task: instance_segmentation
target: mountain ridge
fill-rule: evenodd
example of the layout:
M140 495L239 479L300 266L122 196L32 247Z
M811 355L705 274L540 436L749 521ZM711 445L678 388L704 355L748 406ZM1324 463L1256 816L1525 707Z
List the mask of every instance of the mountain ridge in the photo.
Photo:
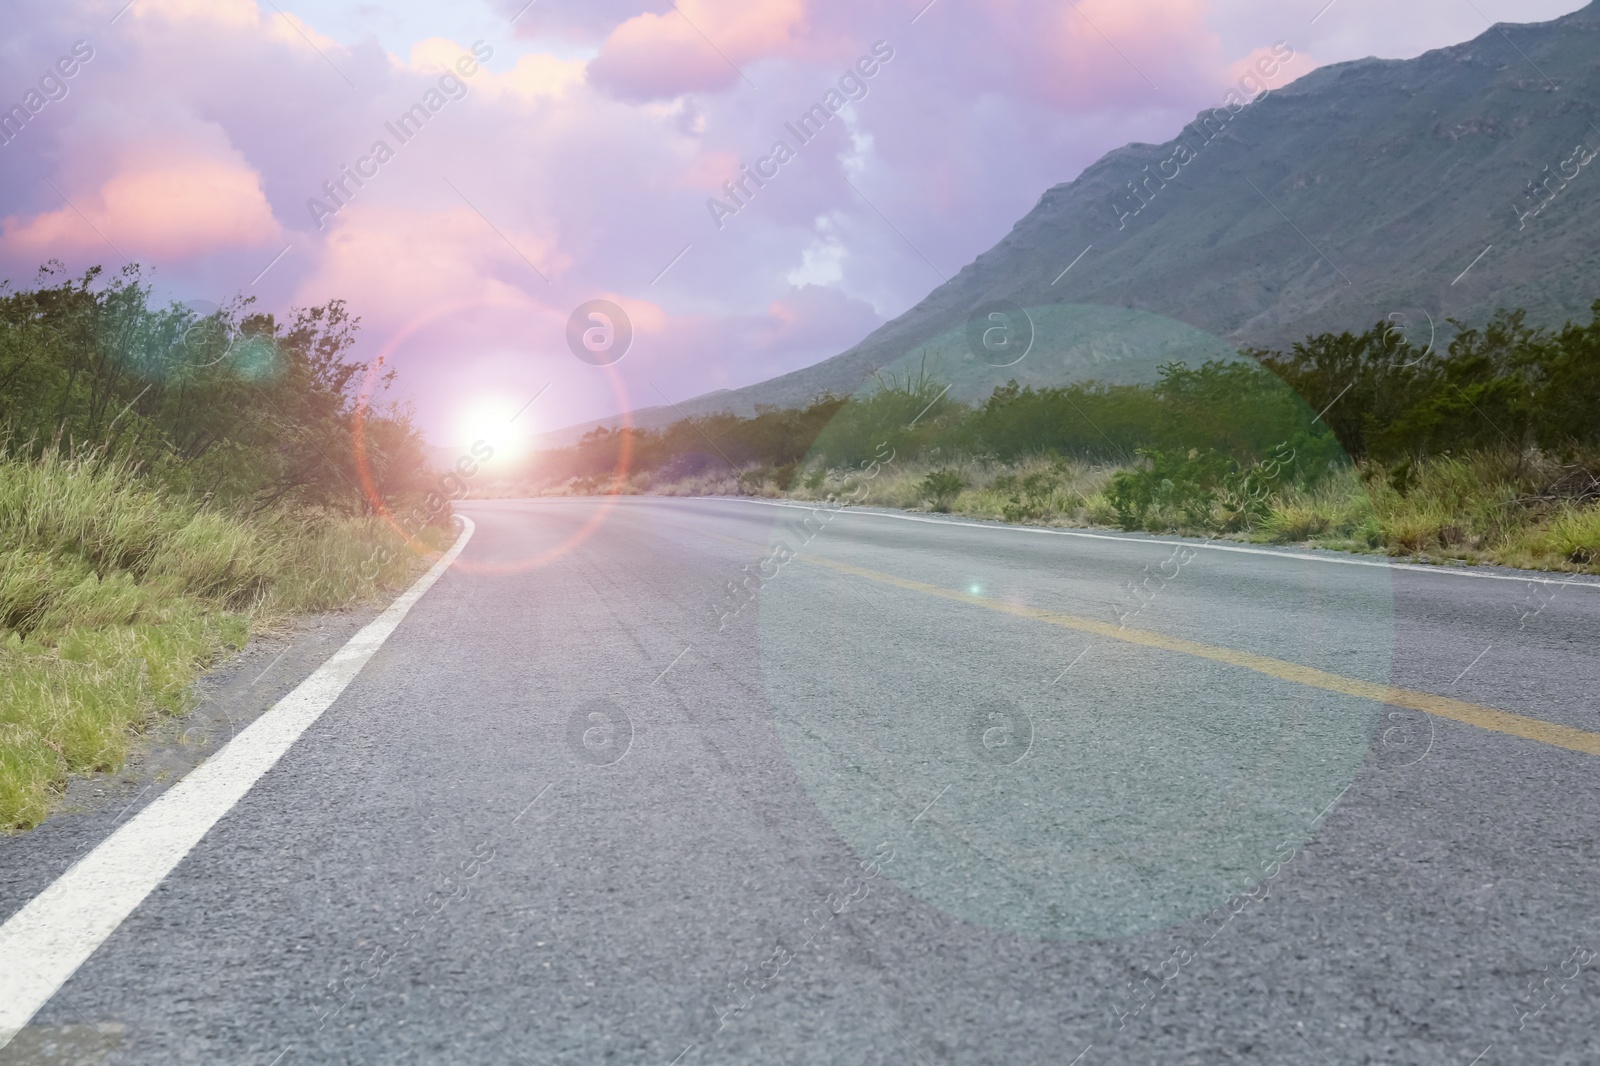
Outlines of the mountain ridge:
M1476 326L1500 308L1526 308L1532 323L1553 326L1585 314L1596 295L1599 227L1600 177L1557 170L1579 158L1573 148L1600 149L1600 48L1600 0L1544 24L1497 23L1473 39L1404 59L1369 57L1323 66L1246 104L1214 130L1196 131L1222 108L1205 109L1163 144L1134 142L1109 151L1068 181L1051 186L1002 238L913 306L835 357L762 382L630 413L640 429L725 410L748 416L757 404L800 405L824 390L848 395L872 380L873 373L933 343L947 348L976 307L1002 298L1031 309L1070 304L1119 308L1172 319L1237 347L1284 347L1312 333L1363 328L1392 314L1447 340L1451 318ZM1547 214L1521 218L1535 179L1549 191L1557 180ZM616 415L546 434L546 445L569 442L590 427L622 423ZM1173 164L1181 144L1194 158Z

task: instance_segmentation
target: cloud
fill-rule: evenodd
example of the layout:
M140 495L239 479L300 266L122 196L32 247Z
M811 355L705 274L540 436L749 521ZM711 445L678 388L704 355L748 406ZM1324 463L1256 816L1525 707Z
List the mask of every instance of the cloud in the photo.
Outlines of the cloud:
M1251 88L1259 84L1270 90L1280 88L1321 65L1305 52L1295 51L1287 62L1281 60L1285 47L1257 47L1241 58L1228 65L1223 77L1228 89L1240 88L1241 96L1251 97L1257 90ZM1284 43L1290 51L1294 46Z
M405 68L412 72L430 76L453 70L460 57L471 54L471 48L444 37L431 37L415 43L410 50L409 61L404 64Z
M255 29L260 23L260 10L254 0L142 0L130 9L129 14L139 21L159 20L170 24L183 23L204 23L218 29Z
M291 12L265 11L252 0L139 0L130 10L137 20L165 22L170 25L202 25L214 32L263 32L268 39L295 47L326 51L339 49L337 41L316 31L310 24Z
M30 217L8 216L2 227L7 243L39 259L59 255L66 250L97 252L104 248L102 237L130 258L183 259L232 248L258 246L276 240L282 232L262 191L259 174L236 158L175 157L141 161L109 177L93 192L71 196L72 204Z
M511 70L502 73L481 67L469 79L468 86L494 98L528 103L546 99L558 100L567 95L568 91L583 84L586 78L586 63L579 59L563 59L547 53L526 53L518 56ZM444 37L433 37L412 45L408 61L399 65L407 73L435 77L445 72L457 73L457 64L461 57L472 55L472 48Z
M784 54L804 31L806 16L804 0L683 0L664 14L644 13L627 20L613 30L588 68L592 82L620 99L642 101L669 98L690 92L723 89L740 81L738 67L771 56Z
M269 311L342 297L363 320L362 355L424 321L398 385L432 429L436 398L454 389L534 391L552 381L540 420L607 415L619 393L565 349L564 328L572 309L590 298L613 298L636 319L636 347L613 371L640 403L659 403L652 380L676 398L794 370L848 348L999 240L1047 189L1127 141L1161 142L1224 95L1280 36L1298 53L1273 87L1321 62L1374 54L1400 56L1479 35L1486 26L1470 7L1399 8L1372 0L1344 0L1319 21L1286 28L1276 0L940 0L911 22L926 0L675 0L597 0L568 4L492 0L491 60L443 107L319 231L305 205L359 158L473 46L429 36L388 52L368 36L339 41L317 15L283 17L261 0L141 0L93 41L97 56L2 155L0 270L10 276L57 256L74 268L117 261L93 226L185 299L251 291ZM854 100L718 230L705 203L759 158L880 39L895 52ZM24 71L41 70L104 14L98 0L22 7L7 29ZM1548 18L1580 6L1581 0L1477 0L1490 18ZM527 380L496 381L504 366L519 367ZM47 178L71 198L88 223L51 191Z
M724 183L738 178L741 160L734 152L713 150L697 153L685 168L680 179L682 184L687 188L706 191L718 196L722 195L721 187Z
M657 335L626 371L639 379L658 368L672 372L661 385L672 398L686 398L709 390L749 384L813 364L821 353L835 354L883 322L870 306L835 289L809 285L791 288L760 312L736 315L681 314L665 318L654 330ZM647 383L636 394L654 397Z
M540 282L535 267L547 277L558 277L571 263L550 236L522 227L503 228L497 234L474 209L460 204L427 211L356 200L329 220L329 231L318 252L315 269L298 285L296 301L311 304L342 298L381 323L404 322L428 307L472 300L527 303L528 281Z
M484 91L495 97L527 103L545 99L559 100L568 96L569 92L585 83L587 75L587 66L582 60L566 60L543 54L521 55L510 72L502 74L487 71L483 80Z

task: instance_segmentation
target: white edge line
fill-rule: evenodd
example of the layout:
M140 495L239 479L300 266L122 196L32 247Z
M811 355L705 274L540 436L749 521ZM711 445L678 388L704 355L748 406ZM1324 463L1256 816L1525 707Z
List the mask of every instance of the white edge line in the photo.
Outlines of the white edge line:
M343 692L409 612L463 551L476 526L462 515L463 530L451 548L428 571L305 680L226 745L113 833L0 926L0 958L8 962L0 972L0 1048L4 1047L142 901Z
M863 517L872 517L987 530L1063 536L1123 543L1197 548L1275 558L1401 570L1437 575L1524 582L1542 579L1549 581L1549 575L1562 572L1531 571L1515 575L1491 574L1462 569L1308 554L1303 552L1279 551L1194 540L1164 540L1041 527L968 522L845 507L837 509L836 514ZM740 497L658 497L662 499L691 499L815 510L820 504L793 503ZM1585 587L1600 590L1600 582L1573 580L1557 582L1561 587Z

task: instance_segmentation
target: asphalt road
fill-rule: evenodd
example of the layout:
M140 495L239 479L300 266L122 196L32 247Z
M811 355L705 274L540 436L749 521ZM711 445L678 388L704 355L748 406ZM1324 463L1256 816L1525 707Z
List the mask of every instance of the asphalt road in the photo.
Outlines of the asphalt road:
M851 512L798 524L807 511L748 502L630 498L468 503L476 534L340 697L150 894L0 1054L5 1062L206 1063L1155 1063L1592 1063L1600 1060L1600 758L1600 589L1399 568L1357 557L1235 550L1162 538L1069 535ZM110 820L80 815L0 843L0 918L9 917L108 831Z

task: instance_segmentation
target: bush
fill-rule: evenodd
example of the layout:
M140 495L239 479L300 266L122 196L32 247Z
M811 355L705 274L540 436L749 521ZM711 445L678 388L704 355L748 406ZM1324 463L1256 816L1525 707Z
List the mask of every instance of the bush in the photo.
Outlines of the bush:
M877 376L873 388L842 403L834 416L816 437L811 455L828 467L856 466L883 455L879 448L884 445L902 459L928 453L947 438L957 436L969 409L948 399L949 388L928 377L924 364L917 374Z
M325 506L348 513L369 512L423 495L428 477L421 438L404 410L375 405L391 376L347 358L359 326L340 301L294 311L287 322L251 310L247 299L206 317L180 306L159 307L136 265L108 279L98 266L77 279L63 279L59 265L41 270L37 288L16 292L0 289L0 453L37 458L52 450L118 457L123 480L154 480L175 492L263 510L280 504ZM155 527L148 516L120 514L126 528L59 527L120 567L153 549ZM72 513L73 500L47 500L37 522L56 522L62 509Z
M739 475L740 488L753 495L763 494L769 484L780 492L787 491L793 486L800 464L795 461L776 466L763 466Z
M1528 327L1523 311L1499 312L1482 328L1461 328L1445 350L1416 348L1394 322L1380 322L1363 333L1320 334L1293 346L1289 353L1259 351L1252 354L1317 409L1326 409L1325 420L1350 457L1394 464L1408 458L1474 451L1524 450L1533 444L1557 456L1600 445L1600 379L1592 372L1600 345L1600 300L1595 301L1589 325L1568 324L1556 332Z
M1177 456L1153 450L1141 450L1140 457L1148 463L1114 475L1107 495L1123 528L1129 530L1152 528L1203 528L1207 526L1225 478L1237 472L1237 465L1221 454L1193 450Z
M943 468L930 472L920 485L921 494L932 501L934 510L943 513L948 513L955 499L968 483L959 470Z
M1094 525L1107 526L1120 523L1120 517L1115 506L1104 492L1088 496L1084 501L1083 512L1085 520Z

